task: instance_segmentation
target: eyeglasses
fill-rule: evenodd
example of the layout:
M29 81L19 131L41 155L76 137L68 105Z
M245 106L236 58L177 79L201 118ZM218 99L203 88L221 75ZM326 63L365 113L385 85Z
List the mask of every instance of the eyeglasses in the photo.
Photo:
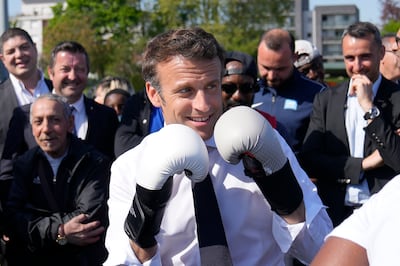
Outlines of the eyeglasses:
M224 92L228 94L233 94L238 90L241 92L239 93L247 94L255 91L256 86L252 84L248 83L239 84L229 83L227 84L222 84L221 87Z
M398 57L400 57L400 50L392 51L394 50L385 50L385 52L391 53Z

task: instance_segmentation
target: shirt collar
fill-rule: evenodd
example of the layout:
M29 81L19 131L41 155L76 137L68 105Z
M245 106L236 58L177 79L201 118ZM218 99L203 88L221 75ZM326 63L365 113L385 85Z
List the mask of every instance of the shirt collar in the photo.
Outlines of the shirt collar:
M374 99L376 95L382 80L382 76L383 75L379 74L378 78L374 83L372 88L373 94L373 99Z
M84 99L83 93L77 102L76 100L76 102L71 104L76 110L79 113L85 110Z
M377 79L373 84L372 89L373 97L372 99L373 101L376 95L382 80L382 76L380 73ZM350 88L352 80L350 78L349 87ZM348 93L347 95L349 95Z
M9 73L9 77L12 83L12 84L16 91L21 92L24 90L26 90L24 83L11 73ZM35 91L38 88L40 88L40 86L44 81L44 75L42 71L38 69L40 77L35 87Z

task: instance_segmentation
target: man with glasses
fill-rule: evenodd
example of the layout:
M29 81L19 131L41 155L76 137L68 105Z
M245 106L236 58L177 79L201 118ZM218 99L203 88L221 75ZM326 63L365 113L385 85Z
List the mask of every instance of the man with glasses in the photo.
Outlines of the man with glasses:
M321 84L311 80L301 74L294 65L297 58L295 51L295 43L293 35L284 29L276 28L268 30L264 33L259 43L257 59L258 67L258 71L260 75L260 91L255 94L254 104L262 111L269 113L277 119L278 124L277 129L296 153L300 150L309 122L309 118L312 108L314 96L326 87Z
M397 38L395 34L387 34L382 37L382 43L385 47L385 54L383 58L380 62L380 71L383 76L388 79L396 83L399 83L400 75L400 53L399 48L397 42Z

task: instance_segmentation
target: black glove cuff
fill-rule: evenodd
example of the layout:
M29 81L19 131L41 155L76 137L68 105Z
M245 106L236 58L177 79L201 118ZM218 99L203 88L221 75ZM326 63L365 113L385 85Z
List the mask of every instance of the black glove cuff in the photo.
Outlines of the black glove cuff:
M254 164L260 164L256 172L254 168L250 171L245 169L245 174L253 178L256 183L269 203L273 211L280 215L289 215L299 207L303 199L303 194L300 185L299 185L288 160L281 169L267 176L263 170L261 163L254 159L255 160ZM249 163L248 159L245 165Z
M138 185L136 187L136 193L132 204L124 224L125 231L129 238L134 241L142 248L150 248L157 244L157 243L154 237L159 231L161 222L164 214L165 208L171 194L173 181L172 177L169 178L160 190L149 190Z

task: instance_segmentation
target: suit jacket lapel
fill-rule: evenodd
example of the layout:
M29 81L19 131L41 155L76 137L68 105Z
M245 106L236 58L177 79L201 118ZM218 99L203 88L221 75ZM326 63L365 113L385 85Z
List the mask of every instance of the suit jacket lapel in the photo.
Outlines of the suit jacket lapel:
M88 127L86 135L85 140L89 140L94 136L91 136L92 128L92 124L93 126L95 122L94 107L92 101L85 96L84 97L84 101L85 109L88 121Z
M349 83L349 81L343 83L337 87L333 89L331 101L331 110L328 110L332 113L328 116L333 117L333 122L336 134L338 138L344 142L349 152L349 144L348 139L345 122L345 117L347 106L347 94Z

